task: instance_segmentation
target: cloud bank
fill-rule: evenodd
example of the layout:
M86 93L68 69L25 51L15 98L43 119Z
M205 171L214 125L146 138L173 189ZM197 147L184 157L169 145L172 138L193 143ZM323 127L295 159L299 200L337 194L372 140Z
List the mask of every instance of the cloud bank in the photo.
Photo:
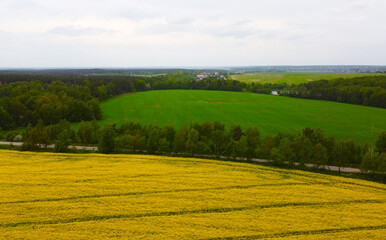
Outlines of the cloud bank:
M0 5L0 67L127 67L178 66L219 66L242 65L306 65L329 64L365 64L386 65L386 17L384 13L386 2L382 0L296 0L292 1L280 0L236 0L187 1L167 0L163 1L147 0L113 0L109 1L93 0L63 1L31 0L1 0Z

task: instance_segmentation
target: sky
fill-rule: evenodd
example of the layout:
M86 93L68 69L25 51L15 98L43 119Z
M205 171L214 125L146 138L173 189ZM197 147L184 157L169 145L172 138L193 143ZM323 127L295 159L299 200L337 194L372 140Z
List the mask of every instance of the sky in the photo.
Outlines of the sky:
M196 0L192 1L172 0L111 0L107 1L95 0L0 0L0 68L105 67L176 67L286 65L386 65L386 0Z

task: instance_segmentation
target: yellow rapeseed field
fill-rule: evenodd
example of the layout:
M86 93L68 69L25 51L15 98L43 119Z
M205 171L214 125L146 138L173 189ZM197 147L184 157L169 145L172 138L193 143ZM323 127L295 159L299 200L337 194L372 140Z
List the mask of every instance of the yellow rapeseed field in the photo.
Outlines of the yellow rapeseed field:
M65 154L0 151L0 239L97 239L112 238L135 239L294 239L384 239L386 235L386 185L377 183L292 170L273 168L244 163L210 160L137 155Z

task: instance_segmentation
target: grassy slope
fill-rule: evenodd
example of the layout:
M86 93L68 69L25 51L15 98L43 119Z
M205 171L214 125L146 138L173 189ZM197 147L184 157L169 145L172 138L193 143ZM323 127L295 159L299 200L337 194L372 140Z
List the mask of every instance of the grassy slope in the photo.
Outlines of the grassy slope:
M330 73L259 73L255 74L250 74L232 75L232 79L241 81L246 82L272 83L279 83L298 84L307 82L312 81L324 79L328 80L340 78L350 78L363 76L386 75L386 74L377 74L355 73L346 74Z
M382 239L386 233L386 202L386 185L364 181L292 170L279 169L249 164L199 159L187 159L151 156L83 154L62 154L0 151L1 166L0 171L0 213L0 239L114 239L118 238L143 239L200 239L251 236L258 238L313 239L338 239L344 237L350 239Z
M119 125L127 121L136 121L144 124L169 125L181 127L185 122L189 124L195 121L201 123L207 120L212 121L218 120L229 126L237 122L245 128L251 126L257 126L263 136L270 133L285 132L296 132L305 127L321 128L328 134L332 134L339 138L347 139L352 137L361 142L367 141L374 142L380 130L386 130L386 110L377 108L338 103L334 102L309 100L267 95L248 93L191 90L170 90L166 91L153 91L137 93L115 98L102 103L102 109L104 113L104 119L99 123L104 124L118 123ZM374 132L372 132L374 123Z

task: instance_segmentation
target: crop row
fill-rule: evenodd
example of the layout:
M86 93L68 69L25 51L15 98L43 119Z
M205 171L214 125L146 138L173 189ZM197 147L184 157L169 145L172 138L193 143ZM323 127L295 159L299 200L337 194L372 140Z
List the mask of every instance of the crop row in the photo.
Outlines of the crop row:
M154 212L150 213L138 214L122 214L112 215L90 216L68 219L50 220L46 221L34 222L28 222L8 223L0 224L0 227L4 228L11 227L15 227L25 225L36 225L55 224L59 224L77 222L98 221L110 219L125 218L140 218L145 217L166 216L170 216L190 214L218 213L241 211L255 209L277 208L294 207L324 206L339 205L356 204L379 203L383 203L385 202L374 200L354 200L350 201L328 202L303 202L281 203L277 204L257 205L239 207L231 208L214 208L185 211Z

